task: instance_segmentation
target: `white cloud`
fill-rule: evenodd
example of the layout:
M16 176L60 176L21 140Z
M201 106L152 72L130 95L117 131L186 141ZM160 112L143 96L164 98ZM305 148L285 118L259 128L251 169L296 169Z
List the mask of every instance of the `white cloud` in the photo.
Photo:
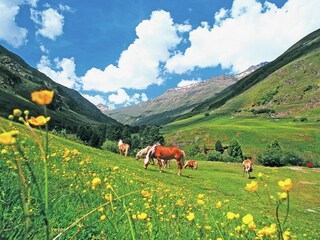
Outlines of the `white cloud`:
M53 80L58 83L70 88L79 88L78 84L79 80L79 79L76 75L75 71L76 65L74 61L74 58L64 58L60 61L58 57L54 61L55 65L53 67L47 56L42 56L40 61L37 65L37 69L45 74Z
M177 34L177 31L185 31L189 29L180 25L175 25L169 13L162 10L152 12L150 19L142 21L136 28L136 33L137 37L133 43L124 51L121 54L117 66L110 64L103 70L95 68L89 69L82 78L83 86L83 90L97 90L107 92L117 91L122 88L141 89L146 89L149 85L154 84L160 85L163 81L161 74L161 69L160 65L166 61L170 56L170 51L180 43L181 39Z
M23 4L28 4L29 2L28 1L20 0L0 0L0 40L3 40L14 47L17 48L21 46L27 42L27 33L28 33L27 29L22 27L18 26L15 20L16 17L19 12L20 8L19 6Z
M100 103L106 105L107 103L105 99L100 95L96 95L92 96L87 94L80 94L88 100L95 105L98 105Z
M117 105L118 104L125 105L127 106L133 104L137 104L144 101L147 101L148 99L147 95L144 93L141 94L135 93L131 98L124 89L120 89L118 90L117 90L116 94L113 94L109 95L108 100L110 102Z
M168 72L181 74L193 70L197 67L201 68L218 66L220 63L223 68L232 68L233 71L238 72L242 71L255 64L265 61L272 61L304 36L320 27L320 0L314 0L303 1L299 0L288 0L286 4L280 8L273 4L267 1L262 4L254 0L234 0L231 10L221 9L215 16L216 22L211 28L208 23L203 23L197 28L193 30L189 33L189 40L191 45L183 52L179 52L166 62L166 67Z
M201 82L201 80L199 79L197 80L184 80L180 81L177 85L177 87L182 88L180 87L185 87L189 85L194 84Z
M37 34L39 34L43 36L52 40L54 40L59 36L63 34L64 18L65 17L56 10L51 8L49 8L43 11L39 11L32 9L31 10L31 18L36 24L40 26L40 27L37 32Z

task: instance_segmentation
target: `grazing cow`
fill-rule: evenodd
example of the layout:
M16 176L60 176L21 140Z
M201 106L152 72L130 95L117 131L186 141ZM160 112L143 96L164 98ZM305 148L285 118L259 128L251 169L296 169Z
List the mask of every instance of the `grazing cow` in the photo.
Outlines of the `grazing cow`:
M250 172L254 171L253 170L252 166L253 164L251 160L249 159L247 159L243 161L243 177L246 172L248 178L250 178Z
M123 143L121 139L120 139L118 143L119 154L122 155L124 155L126 158L128 155L130 147L129 144Z
M146 148L140 150L136 155L135 159L138 160L142 158L145 158L148 152L152 147L153 146L149 146L145 147ZM151 163L155 164L154 161L154 159L152 158L150 158L150 163L153 162Z
M157 162L159 166L159 171L162 172L162 159L165 161L173 159L176 159L178 164L178 174L180 177L181 173L181 168L182 170L184 164L185 154L181 149L174 147L165 147L158 145L154 145L148 152L144 161L144 167L146 170L150 160L150 158L154 157L158 160Z
M187 167L197 170L198 169L198 165L197 161L193 160L190 160L186 162L183 168L186 169Z

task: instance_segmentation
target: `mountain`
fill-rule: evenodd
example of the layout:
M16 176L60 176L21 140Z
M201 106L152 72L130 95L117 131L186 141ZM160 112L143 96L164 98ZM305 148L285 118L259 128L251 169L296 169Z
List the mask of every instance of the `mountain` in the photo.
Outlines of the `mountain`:
M103 123L109 123L121 125L119 122L105 115L93 104L76 91L63 86L55 82L42 73L28 65L25 61L15 54L9 51L0 45L0 116L6 117L11 114L13 109L18 108L23 111L27 109L29 110L32 117L43 113L42 108L31 101L31 92L46 89L54 90L55 93L53 101L48 107L48 113L51 117L50 124L49 124L51 128L64 129L70 130L74 132L80 125L89 126L94 126Z
M168 123L172 121L181 115L189 112L200 103L220 92L227 87L235 83L243 77L253 72L253 71L266 64L267 63L263 63L251 67L245 71L237 75L227 75L215 77L198 83L188 85L184 87L170 89L155 99L132 106L111 110L101 110L107 115L125 124L138 125L160 125Z
M200 113L204 113L221 107L221 110L225 109L226 112L235 111L240 111L244 103L238 102L238 106L233 105L233 110L229 107L222 108L224 104L234 101L234 97L240 96L242 94L251 99L248 94L243 94L254 86L268 78L269 76L276 79L257 94L255 100L259 108L265 107L264 105L274 100L274 104L283 105L283 106L293 104L297 98L301 98L300 104L307 103L305 97L305 93L308 94L318 89L319 79L319 68L320 28L300 40L281 55L273 61L263 66L240 80L235 84L226 88L222 91L197 106L189 113L183 116L184 118ZM294 92L301 89L302 86L304 92L295 95L295 98L291 98L290 103L286 92ZM254 107L254 102L249 103L245 103ZM318 101L316 97L309 101ZM308 61L304 58L308 56L310 57ZM286 65L288 65L286 70L283 70ZM263 102L262 107L260 100ZM286 90L285 90L284 86L287 86ZM295 61L302 61L298 63ZM292 86L291 88L287 87Z

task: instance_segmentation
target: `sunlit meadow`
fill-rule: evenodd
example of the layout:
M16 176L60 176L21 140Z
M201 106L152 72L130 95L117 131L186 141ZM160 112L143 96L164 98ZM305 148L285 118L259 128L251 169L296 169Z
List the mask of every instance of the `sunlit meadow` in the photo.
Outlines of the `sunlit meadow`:
M51 121L48 116L30 118L32 113L16 109L11 118L22 124L0 119L1 128L0 143L1 156L0 167L0 202L0 239L192 239L320 239L319 215L320 211L319 169L309 168L268 168L255 165L251 180L242 176L242 166L238 164L230 164L211 162L199 162L199 170L186 169L182 171L182 176L178 176L175 161L162 173L158 173L158 167L152 165L145 171L142 162L115 154L81 145L47 133L46 126ZM45 102L37 103L46 106Z

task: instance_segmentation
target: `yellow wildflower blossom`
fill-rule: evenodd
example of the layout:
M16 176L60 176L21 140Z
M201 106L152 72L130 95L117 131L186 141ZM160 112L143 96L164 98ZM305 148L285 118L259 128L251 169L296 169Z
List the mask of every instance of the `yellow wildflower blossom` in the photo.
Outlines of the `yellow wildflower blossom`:
M145 220L147 218L147 214L145 213L140 213L142 214L138 214L137 218L140 220Z
M201 199L198 199L197 202L198 205L204 205L205 203L205 201Z
M19 132L15 130L7 132L5 132L0 134L0 144L9 145L15 144L16 142L16 137Z
M281 192L283 193L278 193L279 198L283 200L285 200L287 197L287 193L285 192Z
M106 219L106 215L102 215L100 218L101 221L104 221Z
M35 126L42 126L46 124L50 119L50 117L45 117L41 115L39 116L35 118L36 117L32 117L27 121L31 124Z
M227 212L227 219L230 220L234 219L235 218L235 214L232 212Z
M97 177L93 179L92 182L92 186L96 187L97 186L101 184L101 179Z
M209 231L213 228L210 226L205 226L204 229L208 231Z
M284 240L289 240L291 235L289 231L288 230L286 231L282 234Z
M32 101L40 105L50 104L52 101L54 93L54 91L44 90L40 91L33 92L31 93Z
M104 198L106 199L104 200L111 201L112 199L112 195L108 193L109 194L105 194Z
M216 208L220 208L222 206L222 202L220 201L219 200L216 204Z
M290 190L292 186L292 182L290 178L289 178L284 181L279 181L278 184L282 190L287 191L289 191Z
M253 216L250 214L245 215L242 219L242 222L247 225L251 222L253 221Z
M188 221L193 221L195 217L195 214L191 212L186 216L186 217Z
M202 199L204 196L204 194L198 194L197 198L198 197L200 199Z
M149 197L150 195L150 193L148 191L144 190L142 190L141 193L144 197Z
M246 185L245 189L249 191L254 192L258 189L258 182L256 181L251 181L251 183L247 184Z

